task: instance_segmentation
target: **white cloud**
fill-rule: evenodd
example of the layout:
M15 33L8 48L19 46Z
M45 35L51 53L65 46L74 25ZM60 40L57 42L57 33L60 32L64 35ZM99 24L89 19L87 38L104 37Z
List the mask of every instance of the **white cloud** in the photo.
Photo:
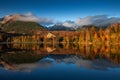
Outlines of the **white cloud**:
M75 25L76 24L72 21L65 21L63 24L63 26L68 27L74 27Z
M23 15L16 20L24 21L28 21L37 22L41 24L50 25L48 24L53 24L53 19L49 18L45 18L39 17L36 16L31 13L27 13L25 14L21 14Z
M64 26L67 27L76 29L78 27L85 25L89 25L102 26L107 26L113 23L119 23L120 21L120 17L110 17L106 15L97 15L93 16L88 16L84 18L79 18L74 21L69 20L65 21L64 22L60 21L57 23L55 24L59 24Z
M80 26L84 25L88 25L92 23L91 21L91 17L89 16L85 18L79 18L76 20L76 24L78 25L82 25Z
M120 18L116 17L109 17L106 15L98 15L94 16L88 16L84 18L78 18L75 22L76 24L80 26L87 25L92 25L101 26L105 26L113 23L117 23L120 22Z
M45 25L49 25L58 24L62 25L66 27L72 28L76 28L80 26L87 25L93 25L100 26L104 26L114 23L119 23L120 21L120 17L110 17L106 15L101 15L89 16L82 18L78 18L74 21L69 20L62 22L64 21L53 21L53 19L49 18L38 17L29 12L30 13L26 13L21 15L18 14L14 16L15 19L17 15L17 20L24 21L30 21L39 23ZM11 20L11 16L9 15L7 16L6 17L5 21ZM4 21L3 22L4 24Z

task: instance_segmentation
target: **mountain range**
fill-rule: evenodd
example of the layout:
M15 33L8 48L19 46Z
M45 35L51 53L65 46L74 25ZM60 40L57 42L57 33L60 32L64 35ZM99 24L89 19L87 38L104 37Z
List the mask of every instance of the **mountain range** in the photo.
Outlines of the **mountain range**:
M47 30L54 31L54 30L59 31L59 30L62 31L71 31L80 30L82 28L90 28L91 26L95 26L93 25L86 25L80 26L76 25L75 27L75 25L71 26L67 26L68 25L71 24L71 25L75 23L69 21L65 23L64 25L64 23L59 23L59 24L57 23L52 26L46 27L41 25L40 23L33 21L33 19L36 20L37 22L37 19L33 17L32 16L32 20L30 17L29 19L29 16L17 14L12 14L14 15L8 15L1 18L0 19L0 28L4 31L8 32L21 33L32 33L43 30ZM100 26L96 26L96 28L102 27ZM104 28L106 28L106 26L101 26ZM108 26L111 24L106 25ZM26 18L27 16L27 20ZM65 24L67 24L66 26Z
M30 21L23 21L19 19L22 17L23 17L23 15L19 15L17 14L15 15L9 15L4 17L0 19L0 26L1 30L6 32L13 33L26 33L30 34L33 33L33 34L39 31L47 30L47 29L43 27L43 26L38 23Z
M48 30L54 31L54 30L58 31L61 30L64 31L62 30L68 31L72 31L77 30L73 27L69 27L65 26L62 24L55 24L55 25L48 27Z

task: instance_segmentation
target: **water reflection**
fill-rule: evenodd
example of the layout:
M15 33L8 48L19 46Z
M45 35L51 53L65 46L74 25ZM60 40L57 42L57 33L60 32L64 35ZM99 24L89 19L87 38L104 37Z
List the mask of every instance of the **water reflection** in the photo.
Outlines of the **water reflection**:
M119 68L120 66L120 45L113 45L109 46L101 45L88 45L70 44L33 44L27 43L29 44L1 44L0 47L0 66L4 68L5 69L9 70L22 71L31 71L39 67L48 67L53 65L54 64L61 63L70 64L74 64L78 67L80 68L81 67L90 69L103 70L107 70L110 68Z

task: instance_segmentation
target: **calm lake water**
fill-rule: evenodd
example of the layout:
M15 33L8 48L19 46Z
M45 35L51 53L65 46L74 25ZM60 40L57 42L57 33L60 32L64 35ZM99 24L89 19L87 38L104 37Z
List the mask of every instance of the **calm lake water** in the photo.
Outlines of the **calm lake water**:
M120 80L120 45L87 45L69 44L57 44L53 45L49 44L33 44L27 43L29 44L0 44L0 80Z

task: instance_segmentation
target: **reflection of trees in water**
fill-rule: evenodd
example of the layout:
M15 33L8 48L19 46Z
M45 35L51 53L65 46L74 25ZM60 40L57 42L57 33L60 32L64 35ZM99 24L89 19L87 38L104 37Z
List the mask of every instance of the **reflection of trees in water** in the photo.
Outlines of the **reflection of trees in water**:
M0 59L2 61L4 61L9 64L14 64L12 63L16 64L27 63L31 63L39 61L39 60L45 56L47 55L45 54L39 54L35 53L32 51L19 51L17 52L13 52L5 54L1 54Z
M0 45L0 51L1 53L6 52L4 53L8 52L12 52L16 53L13 51L22 51L26 50L26 52L30 53L31 50L33 52L40 55L43 54L77 54L81 56L85 59L90 59L92 60L100 58L105 58L115 63L120 63L120 45L113 45L109 46L103 45L89 45L83 44L85 45L75 43L74 45L73 43L67 44L68 43L62 44L63 43L55 44L33 44L27 43L29 44L8 44ZM17 53L16 55L18 55ZM25 56L24 54L23 56Z
M19 52L14 52L3 54L0 55L0 66L1 66L7 69L17 70L17 66L16 65L27 63L33 63L37 62L41 59L47 55L45 54L39 54L35 53L32 51L17 51Z

